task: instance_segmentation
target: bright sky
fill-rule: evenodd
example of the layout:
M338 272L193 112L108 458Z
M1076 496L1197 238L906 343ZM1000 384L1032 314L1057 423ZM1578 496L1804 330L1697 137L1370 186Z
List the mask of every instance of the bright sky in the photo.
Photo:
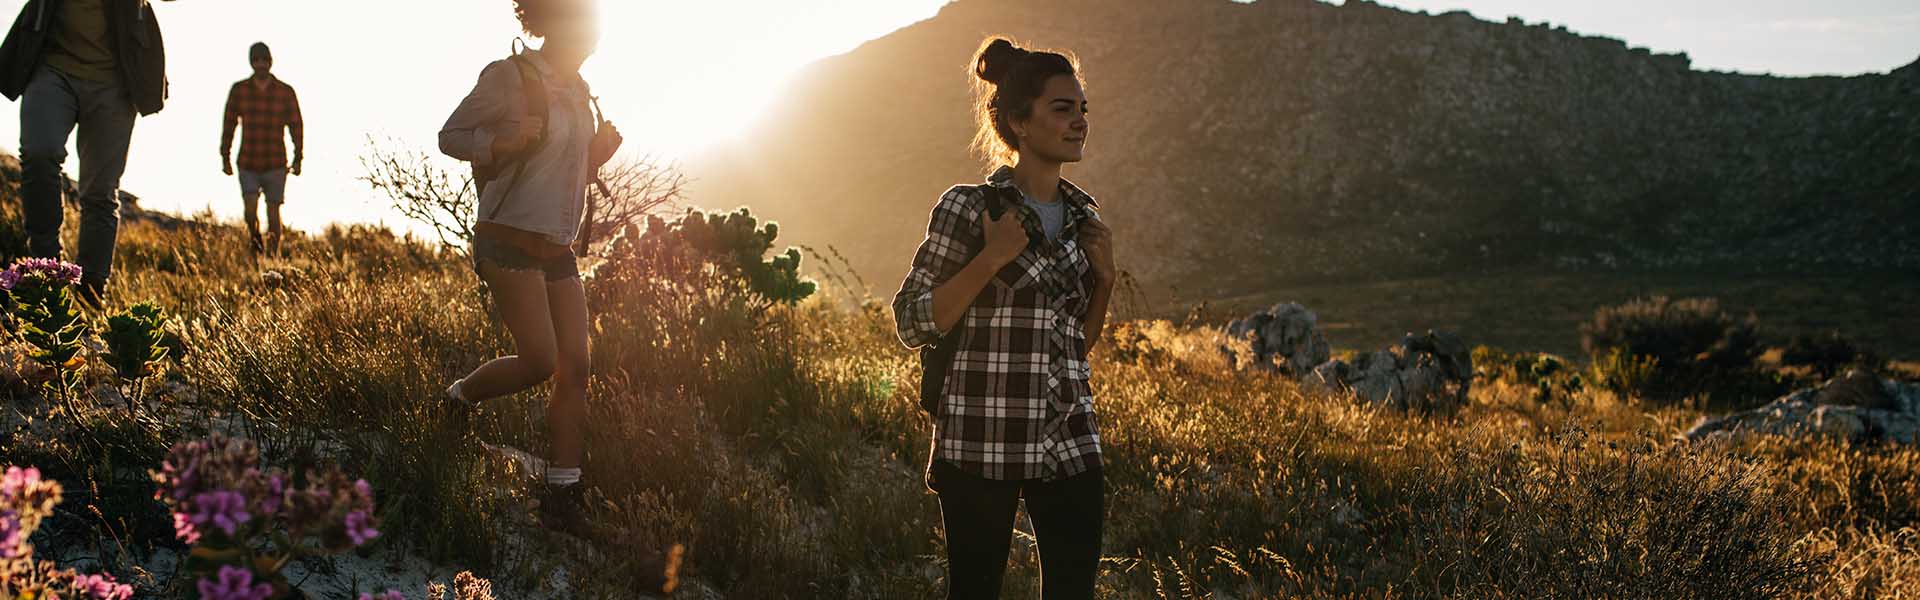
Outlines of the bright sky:
M313 229L335 220L403 224L356 179L367 136L394 137L421 150L434 151L436 131L487 61L505 56L518 29L507 0L181 0L155 3L167 40L172 97L164 113L139 121L123 186L142 196L148 208L191 213L211 206L217 214L235 219L241 210L235 181L220 174L217 154L222 107L229 84L247 76L246 48L256 40L274 46L277 73L299 91L308 126L306 176L291 180L286 215L291 226ZM600 52L584 69L608 113L627 135L629 152L678 157L739 134L772 101L795 69L933 15L946 0L701 0L697 1L603 1L606 33ZM1530 22L1548 21L1663 51L1690 51L1697 67L1788 74L1883 72L1920 58L1920 3L1908 0L1393 0L1387 3L1437 12L1461 7L1494 21L1515 13ZM17 104L0 103L0 148L17 148ZM24 0L0 0L0 16L16 15Z
M257 40L273 47L276 74L297 89L307 126L305 176L290 178L285 216L290 226L314 230L333 220L404 224L358 178L367 136L390 137L437 155L435 134L487 62L507 56L511 40L520 33L507 0L180 0L153 3L166 39L172 96L163 112L138 121L123 187L141 196L146 208L191 213L211 206L218 215L237 220L241 210L237 180L221 175L218 158L219 130L228 87L250 74L246 49ZM603 2L604 36L599 53L582 69L609 116L625 134L627 152L676 157L736 134L749 125L795 69L933 15L945 0L772 1L710 0L676 2L616 0ZM0 148L18 149L18 104L0 101ZM25 0L0 0L0 13L10 22ZM68 174L77 169L77 159L69 157Z

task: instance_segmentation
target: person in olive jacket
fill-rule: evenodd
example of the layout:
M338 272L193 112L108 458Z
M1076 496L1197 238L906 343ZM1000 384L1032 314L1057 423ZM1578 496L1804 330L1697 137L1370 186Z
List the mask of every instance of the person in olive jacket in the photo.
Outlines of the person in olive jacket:
M147 0L28 0L0 48L0 94L20 102L23 217L31 255L58 259L61 255L62 171L68 138L78 128L80 225L75 262L82 267L81 298L92 306L100 306L111 273L120 209L119 186L136 117L160 112L167 95L163 43L156 17Z

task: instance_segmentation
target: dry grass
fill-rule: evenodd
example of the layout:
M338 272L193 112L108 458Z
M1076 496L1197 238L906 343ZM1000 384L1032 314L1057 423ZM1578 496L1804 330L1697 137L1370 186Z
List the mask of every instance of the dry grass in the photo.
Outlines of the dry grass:
M1460 415L1430 419L1385 412L1302 391L1282 378L1232 371L1216 353L1221 334L1205 327L1134 322L1126 351L1102 349L1093 366L1109 466L1108 559L1100 594L1112 598L1393 597L1716 597L1903 598L1920 589L1920 451L1769 438L1693 447L1671 441L1701 413L1589 391L1536 403L1530 390L1487 381ZM736 598L924 598L939 594L940 523L936 502L920 484L928 427L915 405L915 358L895 343L885 310L815 301L793 308L753 309L732 301L724 282L697 279L595 290L596 356L587 475L602 491L609 520L690 546L688 573ZM343 456L380 491L388 539L506 583L542 575L499 568L501 523L519 505L488 492L498 485L468 444L447 443L432 401L445 382L506 348L475 281L458 259L375 230L343 230L292 241L293 258L257 265L244 258L242 237L229 227L132 225L123 237L121 300L152 300L180 318L191 354L170 376L193 392L167 396L174 410L199 418L166 436L236 422L278 456L314 451ZM543 444L538 390L491 404L479 435L538 452ZM562 556L594 576L584 597L624 597L619 554ZM1032 596L1038 557L1021 540L1009 572L1007 597ZM40 459L6 444L0 462ZM162 527L127 529L164 537Z

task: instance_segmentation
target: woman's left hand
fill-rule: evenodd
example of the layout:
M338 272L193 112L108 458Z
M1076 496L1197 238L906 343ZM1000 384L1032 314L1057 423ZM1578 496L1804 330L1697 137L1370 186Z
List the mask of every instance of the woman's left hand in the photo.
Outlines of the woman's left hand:
M596 168L605 164L615 155L625 140L615 125L610 121L603 121L590 145L590 157Z
M1081 222L1078 236L1079 244L1087 257L1097 282L1102 285L1111 285L1114 281L1115 270L1112 249L1112 230L1097 217Z

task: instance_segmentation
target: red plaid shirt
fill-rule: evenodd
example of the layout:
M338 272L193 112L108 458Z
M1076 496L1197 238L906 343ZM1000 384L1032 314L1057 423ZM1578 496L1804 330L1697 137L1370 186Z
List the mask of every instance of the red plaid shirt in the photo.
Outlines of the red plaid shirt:
M1047 240L1034 209L1016 200L1007 209L1019 211L1033 243L995 277L967 309L935 418L933 457L990 480L1060 480L1101 465L1101 450L1089 380L1088 345L1083 332L1093 271L1076 235L1080 222L1097 218L1094 199L1062 179L1060 192L1068 215L1058 240ZM985 246L981 221L990 194L1009 194L1018 199L1010 168L1002 167L983 185L953 187L933 209L926 237L913 258L912 268L892 302L898 335L905 345L916 348L939 342L948 332L939 331L932 313L933 290L959 272Z
M288 163L282 128L289 132L297 151L303 148L303 122L296 95L292 87L273 77L263 89L248 78L232 85L226 106L221 147L222 157L231 155L234 130L237 124L242 125L242 143L236 167L249 171L272 171L287 169Z

